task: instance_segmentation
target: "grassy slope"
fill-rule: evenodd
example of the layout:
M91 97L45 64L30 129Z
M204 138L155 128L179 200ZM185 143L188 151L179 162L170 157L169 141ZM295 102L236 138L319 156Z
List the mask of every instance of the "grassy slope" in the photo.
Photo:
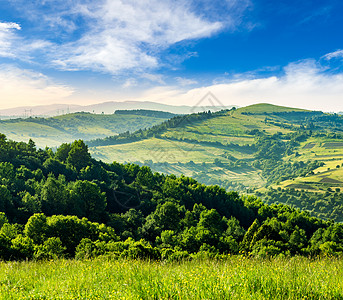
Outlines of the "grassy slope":
M259 114L263 112L268 113L290 111L302 111L295 109L282 107L266 104L258 104L228 112L226 116L221 116L170 129L161 134L161 138L152 138L142 141L125 144L90 148L92 155L96 158L108 162L114 161L123 162L138 162L147 164L151 161L150 165L153 170L161 172L190 175L205 183L221 184L227 187L232 181L234 185L240 183L250 187L257 187L265 185L265 181L261 176L261 171L251 167L227 167L232 160L222 157L227 153L238 159L249 161L253 159L253 153L242 147L236 146L251 145L254 141L254 137L246 132L256 129L271 134L278 132L287 133L291 131L265 122L266 115ZM221 166L213 164L216 158L225 165ZM279 122L284 121L281 117L269 117ZM219 142L224 146L209 144L205 142ZM168 162L170 165L155 164ZM242 114L248 112L252 115Z
M280 259L248 259L242 256L233 256L224 261L196 261L176 263L117 260L109 260L103 259L79 261L75 260L68 260L37 262L20 262L0 263L0 299L10 300L15 299L343 299L343 269L342 260L325 258L318 260L311 260L304 258Z
M10 139L17 141L26 141L31 138L36 142L37 146L42 147L48 146L51 147L57 146L64 142L70 142L76 139L81 139L88 140L96 138L102 138L107 136L114 135L127 131L134 131L158 124L165 120L164 118L149 117L137 115L122 115L114 114L108 115L84 113L75 113L44 119L41 118L8 120L0 121L0 132L4 134Z

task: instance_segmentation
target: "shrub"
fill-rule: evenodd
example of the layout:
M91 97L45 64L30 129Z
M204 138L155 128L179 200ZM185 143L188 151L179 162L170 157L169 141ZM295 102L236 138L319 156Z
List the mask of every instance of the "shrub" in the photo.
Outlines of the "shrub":
M35 251L34 256L36 259L52 259L63 258L66 250L66 247L63 246L61 241L60 238L56 237L51 237L46 240L43 245L38 245L35 247Z

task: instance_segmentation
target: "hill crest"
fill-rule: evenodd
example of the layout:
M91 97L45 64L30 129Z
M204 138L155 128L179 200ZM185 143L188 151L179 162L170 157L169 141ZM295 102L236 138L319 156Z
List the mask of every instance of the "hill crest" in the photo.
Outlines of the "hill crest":
M268 103L259 103L237 109L238 112L245 113L256 113L254 114L263 113L270 113L289 112L309 112L309 110L297 108L288 107L276 105Z

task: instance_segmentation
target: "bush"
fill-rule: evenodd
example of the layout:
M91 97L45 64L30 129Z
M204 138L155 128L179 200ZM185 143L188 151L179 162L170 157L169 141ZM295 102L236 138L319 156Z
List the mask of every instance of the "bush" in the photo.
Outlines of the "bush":
M34 245L33 240L20 234L10 242L12 243L11 247L11 259L15 260L19 260L32 259L34 254Z
M149 243L144 240L141 239L141 240L137 242L133 242L130 238L129 246L127 249L122 252L121 257L129 258L134 259L159 259L161 258L161 254L159 250L157 248L153 248Z
M52 259L63 258L66 250L66 247L63 246L61 241L60 238L56 237L51 237L46 240L43 245L38 245L35 247L35 251L34 256L36 259Z

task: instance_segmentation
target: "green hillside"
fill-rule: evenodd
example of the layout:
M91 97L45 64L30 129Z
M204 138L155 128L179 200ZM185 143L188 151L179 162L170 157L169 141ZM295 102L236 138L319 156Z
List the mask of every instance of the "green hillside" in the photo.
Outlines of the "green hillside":
M153 170L168 173L184 174L195 178L207 184L219 184L225 187L244 190L247 188L264 186L267 182L267 178L263 176L261 168L254 166L255 156L257 149L255 145L259 135L272 136L278 133L288 135L299 129L300 125L294 121L286 123L287 118L293 117L298 113L310 115L317 113L303 110L275 106L268 104L259 104L244 108L235 109L209 114L198 114L192 120L188 120L186 116L174 118L172 125L158 126L149 130L134 134L122 141L118 139L112 141L107 138L106 143L89 143L91 152L94 157L107 161L132 162L149 165Z
M83 139L87 140L115 135L129 131L131 132L158 124L174 115L170 113L160 112L145 111L134 111L132 115L127 110L125 114L94 114L81 112L48 118L33 118L4 120L0 121L0 132L4 134L10 139L17 141L27 141L33 138L38 146L44 148L45 146L54 147L66 142L71 142L76 139Z
M270 203L284 202L276 190L300 192L295 200L287 203L311 211L314 215L343 221L343 200L332 201L333 194L343 191L343 141L343 117L333 114L283 107L267 104L256 104L248 107L223 111L216 113L205 113L174 118L150 129L141 131L119 138L93 141L89 143L91 152L94 157L106 161L131 162L148 165L155 171L172 174L191 176L204 184L218 184L222 187L252 193L256 190L258 195ZM319 204L322 199L326 203L325 209ZM303 202L301 197L311 200Z

